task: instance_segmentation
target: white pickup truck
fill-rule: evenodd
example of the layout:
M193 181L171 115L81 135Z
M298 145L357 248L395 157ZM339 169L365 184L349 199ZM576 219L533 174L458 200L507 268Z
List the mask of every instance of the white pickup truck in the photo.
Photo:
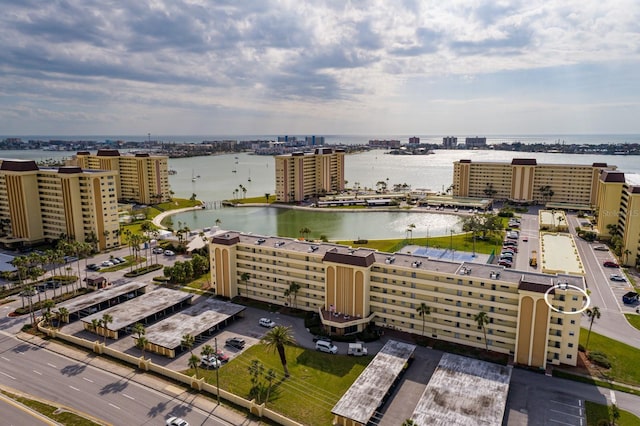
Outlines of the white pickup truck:
M348 355L359 356L365 356L369 353L368 352L366 347L364 347L363 343L349 343L348 351Z

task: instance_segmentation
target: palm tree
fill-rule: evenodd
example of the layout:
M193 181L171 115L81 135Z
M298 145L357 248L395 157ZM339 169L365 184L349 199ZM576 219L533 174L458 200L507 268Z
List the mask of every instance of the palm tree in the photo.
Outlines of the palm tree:
M53 315L51 311L55 306L55 302L51 299L47 299L41 305L45 310L43 314L44 317L50 328L51 326L52 328L52 319Z
M409 237L410 234L412 239L413 228L414 230L416 227L416 225L412 223L410 225L409 223L407 230L406 229L407 237L411 242L411 238L410 240Z
M601 317L601 313L599 309L599 307L595 306L592 308L588 308L586 309L586 313L589 318L590 325L589 326L588 333L585 346L585 351L589 350L588 349L588 345L593 322Z
M59 307L57 313L58 323L58 327L61 328L61 322L65 322L68 321L69 312L67 308L63 307Z
M310 235L311 231L308 227L304 227L299 230L300 234L303 238L308 239L309 235Z
M207 344L208 345L204 345L201 350L201 354L203 358L208 358L213 355L215 354L215 350L211 345Z
M144 354L146 346L149 342L147 338L144 336L139 336L136 341L136 345L141 351L141 357L144 358Z
M250 278L250 274L246 272L245 272L241 274L240 280L245 283L246 292L245 293L245 297L248 298L248 282Z
M198 366L200 363L200 359L197 355L193 354L189 357L188 362L188 366L193 369L195 370L195 374L196 380L198 377Z
M287 303L285 303L289 306L292 306L291 299L291 291L290 289L286 289L283 294L287 301Z
M261 339L261 343L265 345L267 350L273 351L277 349L283 368L285 377L289 377L289 372L287 367L287 363L284 345L296 344L290 327L280 326L276 326L266 333L264 337Z
M478 325L479 328L482 328L484 336L486 350L488 351L488 343L486 335L486 327L485 327L490 321L490 320L486 312L482 311L480 312L474 316L474 320Z
M631 253L632 252L628 249L624 249L626 250L623 252L625 259L624 264L626 265L628 261L628 258Z
M268 382L268 386L267 391L266 398L264 402L265 404L268 403L273 381L277 377L275 371L272 369L267 370L266 379Z
M132 332L138 336L138 339L146 334L146 330L143 324L141 323L135 323L133 327L132 328Z
M265 193L266 204L267 203L269 203L269 199L271 195L270 193Z
M215 221L215 225L219 227L221 225L222 221L221 219L217 218Z
M423 302L417 308L416 310L418 314L422 317L422 336L424 336L425 319L426 316L431 314L430 307Z
M91 326L90 326L94 333L98 334L98 329L101 325L101 321L99 319L95 318L91 320Z
M292 282L289 287L289 292L291 293L289 294L293 296L293 307L297 309L297 294L301 287L300 284L296 283L297 282Z
M192 349L195 343L195 337L190 334L186 334L182 336L181 346L186 347L190 352L193 355Z
M106 343L106 340L108 332L108 324L112 323L113 322L113 318L110 314L106 313L104 313L101 320L101 323L104 328L104 343Z

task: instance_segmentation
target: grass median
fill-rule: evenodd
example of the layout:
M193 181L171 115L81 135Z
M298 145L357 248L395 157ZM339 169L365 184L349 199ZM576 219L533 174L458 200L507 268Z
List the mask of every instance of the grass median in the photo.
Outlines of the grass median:
M605 354L611 363L611 368L607 370L603 369L598 370L600 374L594 379L603 379L615 381L636 386L640 386L640 367L637 360L640 359L640 349L631 346L601 335L592 331L590 337L589 342L588 351L593 352L597 351ZM587 329L582 329L580 337L580 345L586 345Z

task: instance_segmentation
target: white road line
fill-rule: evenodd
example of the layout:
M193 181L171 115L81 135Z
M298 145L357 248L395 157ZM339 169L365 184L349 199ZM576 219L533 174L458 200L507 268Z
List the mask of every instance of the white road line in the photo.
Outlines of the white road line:
M88 382L93 383L94 381L90 379L83 377L83 381L84 380Z
M70 388L79 392L81 391L81 390L73 386L69 385Z
M57 366L53 364L49 363L47 363L47 365L53 368L57 368Z
M16 380L16 378L6 373L0 371L0 375L1 374L7 377L8 377L13 380Z
M579 403L578 406L574 405L575 404L570 404L554 400L549 400L550 403L553 403L562 405L570 407L578 408L580 405Z
M615 392L612 390L610 390L610 395L611 403L614 405L616 405L616 399Z
M32 370L35 374L41 375L44 374L36 370Z
M550 409L549 411L561 414L568 416L579 418L582 418L582 415L577 415L568 413L564 411L562 411Z
M108 405L115 408L120 410L120 407L117 406L111 403L108 403Z
M6 361L10 362L10 359L3 356L1 356L2 359Z
M554 422L555 423L567 425L572 426L576 426L572 423L568 423L553 419L549 419L550 422Z
M135 398L126 394L122 393L122 397L123 396L129 399L134 400L135 400Z

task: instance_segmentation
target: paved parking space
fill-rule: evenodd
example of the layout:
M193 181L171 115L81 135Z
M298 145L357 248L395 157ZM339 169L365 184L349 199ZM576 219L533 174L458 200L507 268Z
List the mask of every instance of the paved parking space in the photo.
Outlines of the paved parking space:
M563 392L544 390L534 386L524 385L512 380L503 426L538 425L553 425L586 426L586 413L584 400Z

